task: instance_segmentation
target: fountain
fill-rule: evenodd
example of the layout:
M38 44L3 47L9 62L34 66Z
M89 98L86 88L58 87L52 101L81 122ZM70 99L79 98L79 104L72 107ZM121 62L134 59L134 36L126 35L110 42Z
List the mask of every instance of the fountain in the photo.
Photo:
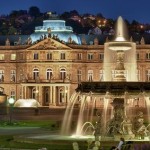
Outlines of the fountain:
M145 124L145 120L149 121L150 105L149 96L150 98L150 82L139 82L137 78L136 50L136 44L127 40L126 33L124 29L125 27L123 19L120 16L117 21L116 36L114 40L110 42L106 42L104 46L104 64L103 68L104 72L104 81L96 82L83 82L79 83L75 91L71 97L68 103L65 114L63 120L61 131L61 135L47 135L39 136L43 139L57 140L55 141L64 140L70 140L77 141L88 140L91 144L91 140L96 142L103 141L113 141L118 140L123 137L127 140L141 140L149 141L150 134L149 127L150 129L150 124ZM147 106L147 116L145 116L141 110L139 105L139 101L145 102L145 106ZM73 116L74 110L78 111L78 118L73 118L76 116ZM78 143L74 142L73 147L74 149L78 149ZM104 107L100 109L96 107L98 104ZM77 109L74 107L78 105L79 106ZM35 139L39 137L31 137Z
M134 117L135 114L133 113L134 109L129 107L130 102L140 99L146 100L150 95L150 82L139 82L137 79L136 49L136 44L127 40L125 28L125 24L121 16L117 19L116 36L114 40L110 42L106 42L104 46L104 81L100 82L81 82L78 86L76 90L76 97L71 100L66 111L65 118L69 117L69 121L63 120L63 124L61 132L63 135L68 134L65 128L66 126L70 130L72 110L79 99L80 103L80 107L78 119L76 123L77 126L74 132L76 136L82 135L86 133L88 129L93 131L91 132L95 138L95 140L98 140L98 137L111 137L117 141L121 136L128 140L140 138L147 137L150 132L148 130L149 124L148 126L144 125L144 118L141 111L139 116ZM98 117L99 115L95 115L99 118L95 119L94 113L96 112L96 103L99 100L103 101L104 109L99 111L102 117ZM107 112L108 106L111 107L111 112ZM86 129L84 125L88 125Z

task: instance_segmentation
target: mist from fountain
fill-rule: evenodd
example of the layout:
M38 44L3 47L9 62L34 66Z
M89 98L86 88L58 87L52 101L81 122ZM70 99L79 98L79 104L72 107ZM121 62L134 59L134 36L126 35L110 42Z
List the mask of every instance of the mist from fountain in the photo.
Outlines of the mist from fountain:
M70 132L71 128L70 130L71 126L72 118L73 109L79 95L79 93L75 92L74 92L71 97L70 100L69 104L67 106L64 116L62 125L61 130L61 135L66 135L70 134L71 130Z
M136 44L127 40L128 34L127 36L127 31L125 23L122 18L123 17L119 17L116 24L116 36L114 41L110 42L106 42L104 45L104 62L103 66L104 72L104 81L114 81L115 73L115 66L117 57L117 53L121 51L124 53L123 61L125 70L123 71L125 72L124 75L126 79L126 81L138 81L137 76L137 71L136 54ZM128 57L129 56L131 57Z
M107 112L108 106L110 102L110 99L106 98L104 98L104 102L103 113L103 119L102 120L103 124L103 128L104 134L106 132L107 124L107 120L108 120L107 116Z
M76 135L80 135L80 131L82 127L82 126L84 123L84 114L85 104L86 96L84 95L81 101L81 104L78 118L76 131Z
M93 133L95 128L93 124L90 122L85 122L82 126L80 130L80 133L76 135L85 135L85 134L90 127L93 131L92 132L93 135ZM85 130L84 129L86 125L88 125Z
M115 133L125 134L128 138L132 138L135 136L132 132L132 124L127 116L129 116L133 113L129 110L131 110L133 106L133 99L140 96L136 94L130 97L130 93L126 92L120 96L108 94L107 90L105 95L93 95L95 94L90 92L88 93L74 93L70 100L70 104L68 104L65 115L63 121L61 132L64 135L71 133L70 128L72 120L72 115L74 106L78 101L80 97L80 105L79 110L78 119L76 123L77 125L75 135L81 135L85 131L86 132L89 128L94 127L92 123L93 122L94 108L96 108L96 102L99 96L103 98L103 107L102 116L103 132L104 134L113 129ZM127 40L128 35L126 35L126 28L123 20L120 16L117 21L116 34L114 41L110 42L106 42L104 45L104 61L103 65L104 75L104 81L109 82L111 81L128 82L138 81L136 57L136 44ZM148 116L150 115L149 106L150 108L150 101L145 98L147 102ZM111 115L108 116L108 108L111 103ZM109 127L107 126L108 120L112 123ZM90 121L90 125L83 131L85 127ZM126 130L121 128L125 126ZM117 75L119 71L118 78ZM119 77L121 73L121 78Z
M150 124L150 98L149 97L145 97L146 105L147 111L147 115L148 121Z

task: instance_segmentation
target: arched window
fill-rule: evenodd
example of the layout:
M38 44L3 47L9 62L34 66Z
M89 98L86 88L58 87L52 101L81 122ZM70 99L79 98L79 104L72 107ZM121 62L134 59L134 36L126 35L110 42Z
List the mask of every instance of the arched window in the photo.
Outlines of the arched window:
M46 71L46 79L48 80L52 78L53 71L51 70L53 69L48 68Z
M66 71L63 67L61 70L60 68L60 79L63 80L65 79L66 75Z
M93 70L88 70L88 81L92 81L93 79Z
M49 100L49 90L50 89L46 88L45 93L45 103L48 104Z
M32 88L32 98L35 99L36 97L36 88L34 88L36 87Z
M62 103L64 102L64 91L65 90L61 89L59 91L59 95L60 99L59 97L59 102Z
M39 69L35 68L33 70L33 79L36 80L39 76Z

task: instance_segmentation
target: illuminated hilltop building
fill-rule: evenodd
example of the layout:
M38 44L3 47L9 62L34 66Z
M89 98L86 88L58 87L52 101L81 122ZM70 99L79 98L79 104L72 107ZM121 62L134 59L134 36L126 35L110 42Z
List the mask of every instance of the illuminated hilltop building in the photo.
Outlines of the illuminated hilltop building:
M10 97L14 97L15 100L22 99L30 99L32 98L38 100L42 106L65 106L69 101L70 97L81 81L103 81L104 79L103 63L104 55L104 44L108 38L103 35L96 36L92 35L90 36L84 35L78 36L74 34L72 28L65 26L65 21L59 20L43 20L43 26L35 28L35 32L25 41L22 37L12 45L10 39L5 38L5 45L0 46L0 79L1 87L5 89L5 93ZM144 38L139 40L141 44L135 44L136 48L137 73L137 77L138 81L150 82L150 45L145 43ZM115 67L114 63L111 63L111 74L112 82L115 75ZM113 58L115 62L115 56L108 56ZM128 70L125 75L128 76ZM126 55L123 57L131 57Z

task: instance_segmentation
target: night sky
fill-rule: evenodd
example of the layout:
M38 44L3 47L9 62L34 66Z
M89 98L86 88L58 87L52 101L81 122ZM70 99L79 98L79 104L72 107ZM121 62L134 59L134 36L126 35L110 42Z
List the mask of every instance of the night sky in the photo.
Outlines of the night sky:
M115 19L119 17L117 16L121 16L125 19L130 20L128 21L136 20L141 23L150 23L150 0L1 0L0 3L0 15L4 14L8 14L13 10L21 10L19 9L28 10L31 6L35 6L39 7L41 12L54 11L55 11L59 14L60 14L66 11L77 10L80 14L89 13L93 14L102 13L104 17L108 18L112 18Z

